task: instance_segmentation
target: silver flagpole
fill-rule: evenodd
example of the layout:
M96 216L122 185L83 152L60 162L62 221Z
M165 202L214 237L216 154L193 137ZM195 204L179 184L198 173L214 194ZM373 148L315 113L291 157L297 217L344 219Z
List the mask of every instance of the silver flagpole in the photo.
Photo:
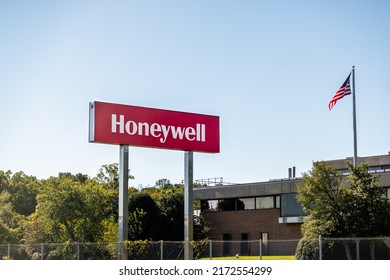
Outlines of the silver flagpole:
M353 166L356 167L357 165L357 138L356 119L356 111L355 86L355 66L353 66L352 69L352 88L353 106L353 127L354 145L354 149Z

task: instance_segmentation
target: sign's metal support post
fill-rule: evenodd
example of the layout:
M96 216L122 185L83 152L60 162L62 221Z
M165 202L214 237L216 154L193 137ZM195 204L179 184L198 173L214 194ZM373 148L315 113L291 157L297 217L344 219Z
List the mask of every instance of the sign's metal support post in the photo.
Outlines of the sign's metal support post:
M193 260L193 250L191 242L193 239L193 151L186 151L185 154L184 191L184 260Z
M128 185L129 163L129 149L128 145L120 145L119 168L119 211L118 216L119 214L118 223L118 240L120 248L119 255L119 259L127 260L127 251L124 245L124 241L128 239Z

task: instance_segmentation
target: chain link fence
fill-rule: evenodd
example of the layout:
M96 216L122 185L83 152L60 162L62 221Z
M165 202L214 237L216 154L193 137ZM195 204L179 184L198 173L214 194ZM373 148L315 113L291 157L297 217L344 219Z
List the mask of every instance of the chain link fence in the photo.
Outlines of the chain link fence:
M390 260L390 238L324 238L320 235L318 239L301 239L298 244L296 252L296 259L315 260Z
M390 260L390 238L357 238L353 239L343 238L320 238L319 239L322 244L322 251L319 259L333 259L344 260L342 259L351 260Z
M222 257L233 257L250 256L260 260L267 256L296 256L297 259L328 260L332 259L339 260L347 259L354 260L373 259L390 260L390 238L325 238L319 237L318 239L308 240L272 240L228 241L204 240L191 242L194 259L212 259ZM0 260L114 260L119 259L125 255L128 260L184 260L184 242L166 241L127 241L123 243L67 243L49 244L45 243L37 244L0 244Z

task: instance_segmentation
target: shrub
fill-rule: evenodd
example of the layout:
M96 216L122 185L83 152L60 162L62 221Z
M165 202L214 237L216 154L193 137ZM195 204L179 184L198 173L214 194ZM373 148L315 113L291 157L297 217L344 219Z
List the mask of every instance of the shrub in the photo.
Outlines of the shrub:
M318 260L319 258L319 244L318 240L310 239L309 240L305 239L301 239L298 244L296 250L295 256L296 260Z

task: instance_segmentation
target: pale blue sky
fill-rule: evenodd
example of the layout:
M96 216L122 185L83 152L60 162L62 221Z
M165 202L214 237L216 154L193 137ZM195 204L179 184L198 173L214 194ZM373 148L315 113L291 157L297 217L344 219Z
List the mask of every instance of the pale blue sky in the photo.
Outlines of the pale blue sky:
M88 143L88 102L96 100L220 116L221 134L221 154L194 154L194 178L222 177L229 182L253 182L286 177L288 168L296 165L298 175L310 169L313 161L345 158L353 155L352 115L352 97L348 96L338 102L331 112L326 106L355 64L356 72L358 151L359 156L386 154L390 151L390 69L390 1L359 1L249 1L216 0L170 1L29 1L0 0L0 170L22 171L40 178L55 176L60 172L85 173L94 177L101 165L118 161L119 150L118 146ZM130 185L153 185L156 180L166 178L175 184L183 179L184 152L130 147L130 169L135 178Z

